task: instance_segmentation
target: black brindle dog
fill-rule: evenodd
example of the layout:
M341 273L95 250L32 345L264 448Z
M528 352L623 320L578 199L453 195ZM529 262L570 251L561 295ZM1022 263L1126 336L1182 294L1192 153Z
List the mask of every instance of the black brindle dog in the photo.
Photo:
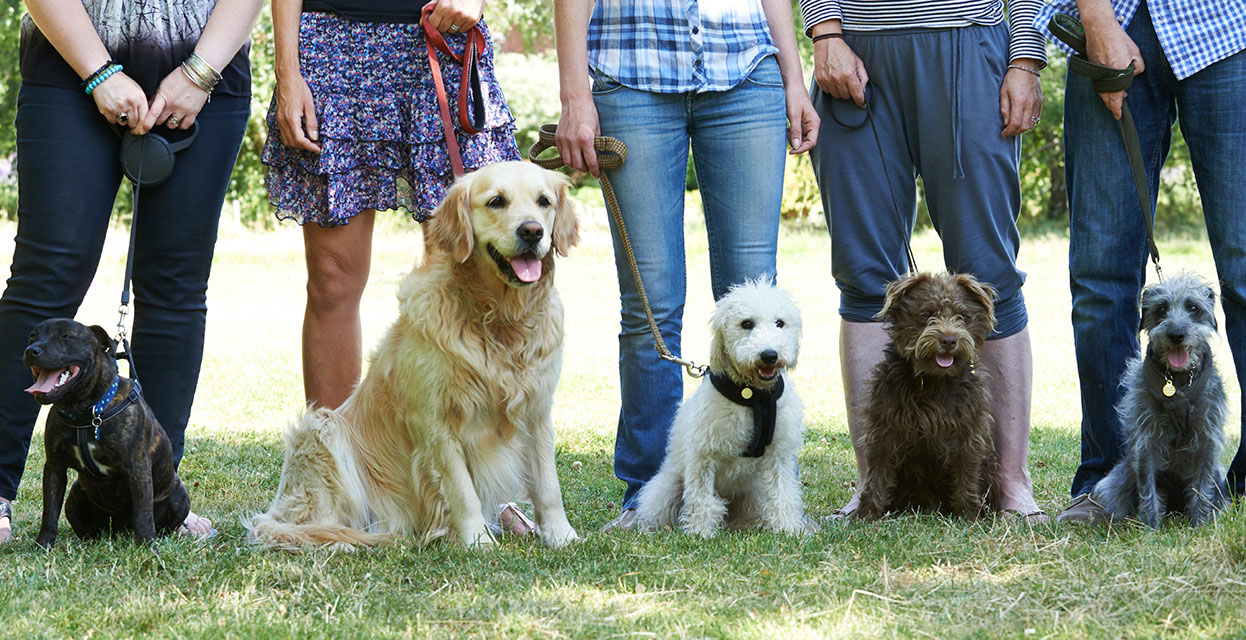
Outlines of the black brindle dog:
M50 319L34 327L22 363L31 369L36 382L27 390L42 404L53 404L46 423L45 444L47 458L43 478L43 516L37 544L48 549L54 544L63 500L68 521L79 538L92 539L106 533L133 532L138 541L152 541L157 533L172 532L185 520L189 511L189 496L175 469L171 443L133 381L118 375L115 344L102 327L88 327L69 319ZM77 470L77 478L65 499L68 468Z

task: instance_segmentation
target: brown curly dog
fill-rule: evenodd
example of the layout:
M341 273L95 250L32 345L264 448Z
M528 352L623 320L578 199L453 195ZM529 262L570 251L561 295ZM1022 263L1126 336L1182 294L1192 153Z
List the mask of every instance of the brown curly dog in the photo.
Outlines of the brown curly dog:
M999 509L992 499L999 469L992 434L991 400L985 375L974 367L980 349L994 326L993 305L995 290L967 275L943 272L914 274L888 284L883 310L877 316L887 323L888 342L882 362L874 369L866 409L867 426L861 440L868 470L862 479L860 505L853 515L861 519L878 519L890 511L908 509L936 510L956 516L976 518L986 509Z

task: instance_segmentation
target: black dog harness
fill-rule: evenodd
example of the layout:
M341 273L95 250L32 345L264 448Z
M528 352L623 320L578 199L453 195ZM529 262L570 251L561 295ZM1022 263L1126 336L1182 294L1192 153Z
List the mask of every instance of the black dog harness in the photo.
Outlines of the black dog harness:
M59 408L57 410L70 426L76 429L79 453L88 471L94 476L101 478L108 477L99 467L92 456L89 445L93 442L99 442L102 428L104 424L124 411L141 398L141 389L137 380L133 380L128 394L125 399L112 408L107 408L115 397L119 387L120 376L117 376L101 399L92 406L90 420L83 423L77 415Z
M784 391L784 384L782 376L778 378L775 385L769 389L760 389L745 385L739 386L727 376L709 370L708 376L715 389L722 395L736 404L751 408L753 417L753 430L749 445L741 455L745 457L761 457L765 452L766 447L772 443L775 429L777 412L777 401Z

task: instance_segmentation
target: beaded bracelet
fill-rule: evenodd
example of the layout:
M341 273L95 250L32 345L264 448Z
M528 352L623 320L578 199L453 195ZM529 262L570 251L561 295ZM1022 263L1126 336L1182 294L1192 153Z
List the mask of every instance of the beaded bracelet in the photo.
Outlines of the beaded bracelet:
M94 89L114 74L123 70L123 65L116 63L112 63L100 72L94 74L87 84L84 89L87 95L91 95Z
M1016 64L1010 64L1006 67L1009 69L1017 69L1022 70L1031 74L1036 77L1041 78L1041 72L1027 67L1022 65Z
M115 64L119 64L116 60L110 59L94 72L81 81L80 88L84 89L89 83L111 66Z

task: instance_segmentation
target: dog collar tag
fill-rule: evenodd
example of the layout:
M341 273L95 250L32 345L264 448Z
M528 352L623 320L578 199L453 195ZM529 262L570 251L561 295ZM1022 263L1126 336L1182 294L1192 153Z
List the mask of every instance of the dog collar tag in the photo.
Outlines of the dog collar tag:
M745 387L740 392L741 397L746 400L751 399L754 394L751 388Z
M1162 389L1162 393L1167 397L1171 397L1175 395L1176 389L1171 379L1166 381L1166 382Z

